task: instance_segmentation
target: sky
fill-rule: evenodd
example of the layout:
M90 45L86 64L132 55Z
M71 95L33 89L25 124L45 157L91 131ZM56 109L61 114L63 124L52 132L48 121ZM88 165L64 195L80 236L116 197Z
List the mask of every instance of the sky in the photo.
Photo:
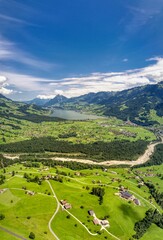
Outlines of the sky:
M147 84L152 84L163 80L163 29L162 25L163 19L163 0L63 0L0 0L0 93L12 99L20 101L25 101L38 97L44 99L49 99L59 94L69 97L79 96L90 92L109 91L117 91Z

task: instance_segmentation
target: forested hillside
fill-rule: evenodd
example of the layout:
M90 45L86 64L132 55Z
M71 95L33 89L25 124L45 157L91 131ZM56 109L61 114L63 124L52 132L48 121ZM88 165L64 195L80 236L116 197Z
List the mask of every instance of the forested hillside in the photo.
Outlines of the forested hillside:
M157 84L143 86L118 92L105 92L91 93L78 97L67 99L62 96L58 96L46 103L46 106L58 106L68 109L83 111L90 111L99 114L107 116L114 116L120 119L125 120L130 119L132 122L146 126L156 124L163 124L163 81ZM58 98L64 101L57 101Z

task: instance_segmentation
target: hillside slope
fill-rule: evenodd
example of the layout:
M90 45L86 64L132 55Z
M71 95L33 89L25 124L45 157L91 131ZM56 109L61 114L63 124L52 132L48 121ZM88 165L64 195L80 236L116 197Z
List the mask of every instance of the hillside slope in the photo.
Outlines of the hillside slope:
M87 111L91 111L97 114L102 114L106 116L114 116L123 120L129 119L133 122L138 124L145 125L162 124L163 122L163 81L157 84L143 86L118 92L105 92L91 93L81 96L68 99L63 99L65 100L60 102L60 107L68 109ZM49 103L53 102L53 106L56 106L54 99L47 103L46 102L46 106L50 105ZM59 102L57 102L58 107Z
M7 121L11 123L11 122L25 120L33 122L38 123L45 121L56 121L59 119L52 117L48 116L49 114L50 113L46 110L36 105L31 105L19 102L16 102L11 100L0 94L0 116L1 122L2 124L6 122Z

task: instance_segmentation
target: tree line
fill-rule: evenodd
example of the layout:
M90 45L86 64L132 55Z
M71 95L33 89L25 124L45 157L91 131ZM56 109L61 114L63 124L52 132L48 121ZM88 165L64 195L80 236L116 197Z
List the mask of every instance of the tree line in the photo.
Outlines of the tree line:
M157 209L153 210L154 209L149 209L146 213L144 218L142 220L135 223L134 229L136 233L133 236L134 239L140 239L146 232L151 225L152 223L157 225L159 227L163 229L163 214L160 214Z
M145 184L149 189L149 191L152 196L160 207L163 209L163 192L160 193L155 187L152 183L146 182Z
M121 141L105 142L100 141L92 143L84 144L74 144L70 142L64 141L59 141L52 137L44 137L40 138L34 138L30 140L27 140L19 142L4 144L0 144L0 152L21 153L43 153L48 152L71 153L79 153L85 154L86 159L91 159L99 161L112 160L117 160L115 159L124 160L134 160L139 156L144 153L148 143L142 140L139 140L135 142L131 142L126 140Z

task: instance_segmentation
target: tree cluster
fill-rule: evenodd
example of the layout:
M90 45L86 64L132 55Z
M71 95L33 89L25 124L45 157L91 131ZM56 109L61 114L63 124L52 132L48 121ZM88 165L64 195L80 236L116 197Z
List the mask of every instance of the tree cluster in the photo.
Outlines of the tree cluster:
M26 178L27 182L33 182L38 184L41 185L41 179L37 176L33 177L33 178L28 175L30 174L24 173L24 178Z
M146 232L151 225L152 223L157 225L159 227L163 229L163 214L161 214L155 209L156 210L150 209L146 212L146 213L144 218L140 221L135 223L134 229L136 233L137 234L133 235L133 238L138 239L140 239Z
M152 196L160 207L163 209L163 192L160 193L155 187L152 183L150 183L146 182L145 184L149 189L149 191Z
M5 176L1 174L0 177L0 185L4 183L5 181Z
M101 205L103 202L103 197L105 194L105 189L103 188L97 187L93 187L91 193L93 195L95 195L99 197L99 204Z

